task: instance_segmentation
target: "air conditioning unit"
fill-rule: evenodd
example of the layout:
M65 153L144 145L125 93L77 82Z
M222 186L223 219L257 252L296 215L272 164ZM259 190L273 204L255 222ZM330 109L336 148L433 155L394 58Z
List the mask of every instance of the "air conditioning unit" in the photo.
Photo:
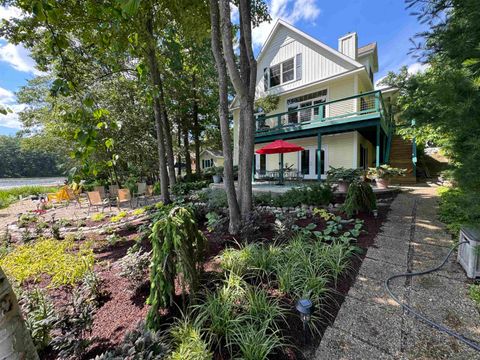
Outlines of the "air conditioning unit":
M459 247L457 260L465 270L468 278L475 278L480 277L480 231L465 227L461 229L459 237L459 241L461 244ZM468 241L468 243L461 243L465 241Z

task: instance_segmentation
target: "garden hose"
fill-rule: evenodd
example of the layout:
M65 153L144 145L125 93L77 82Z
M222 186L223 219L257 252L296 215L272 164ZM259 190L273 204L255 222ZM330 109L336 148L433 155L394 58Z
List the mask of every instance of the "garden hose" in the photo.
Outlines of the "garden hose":
M438 266L434 268L423 271L408 273L397 274L389 277L385 282L385 288L392 299L406 310L408 314L412 314L416 319L421 321L433 328L454 337L467 345L476 351L480 351L480 344L457 333L448 328L429 319L422 314L417 312L411 307L400 300L392 291L389 286L391 280L402 277L410 277L426 275L440 270L447 262L449 258L455 249L462 244L469 243L469 241L465 240L452 247L442 263Z

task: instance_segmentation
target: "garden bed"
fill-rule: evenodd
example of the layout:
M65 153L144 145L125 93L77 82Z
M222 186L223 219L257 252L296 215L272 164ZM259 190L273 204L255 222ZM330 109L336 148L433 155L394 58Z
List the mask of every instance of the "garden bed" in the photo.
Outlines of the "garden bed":
M100 280L101 296L93 316L91 330L85 334L85 338L91 342L85 350L81 358L90 359L103 352L121 345L125 334L135 329L138 322L145 319L149 308L146 302L150 289L148 274L142 284L132 291L129 278L120 276L121 271L119 263L132 246L138 246L145 252L151 251L151 245L145 235L145 225L148 221L147 215L152 217L156 210L150 207L150 214L128 214L114 222L123 225L107 231L88 231L93 228L98 229L111 228L112 219L103 219L95 221L87 219L82 230L83 236L75 240L74 252L87 243L93 248L95 263L93 270ZM325 286L328 295L321 302L322 306L315 310L315 322L317 330L305 344L303 327L298 314L294 309L296 298L287 292L279 290L278 286L254 277L245 279L247 286L259 287L277 301L285 311L285 321L280 330L282 337L289 341L287 346L275 353L275 359L307 359L320 340L325 329L333 322L346 294L353 283L367 249L371 245L388 211L388 206L383 206L379 209L377 219L370 214L361 213L356 217L363 222L363 231L356 236L355 245L362 250L350 258L346 272L341 272L335 282L330 278ZM326 220L316 214L315 207L288 208L284 210L263 208L252 226L252 231L242 233L251 244L258 244L262 247L277 246L278 242L273 239L279 235L274 225L277 220L286 216L295 216L292 227L297 231L307 233L307 237L324 231L328 226ZM224 249L237 250L243 240L227 234L225 228L217 224L217 229L213 230L210 221L205 218L205 214L209 210L203 210L198 213L198 224L208 243L207 251L202 266L204 272L201 277L201 288L216 291L222 283L222 278L225 267L222 257ZM54 306L56 312L62 312L71 300L73 286L67 285L51 288L48 277L35 284L30 281L24 284L25 289L40 288L47 294ZM181 295L181 290L177 283L174 306L161 310L162 329L166 330L175 319L181 316L180 310L184 299ZM224 342L222 346L214 351L214 359L229 359L229 354ZM43 350L44 357L50 359L60 358L50 345ZM352 229L356 223L341 220L344 225L344 230ZM283 239L279 249L283 246L289 246L289 240ZM206 294L201 290L200 302ZM321 214L328 214L326 210L321 210ZM330 212L338 211L331 207Z

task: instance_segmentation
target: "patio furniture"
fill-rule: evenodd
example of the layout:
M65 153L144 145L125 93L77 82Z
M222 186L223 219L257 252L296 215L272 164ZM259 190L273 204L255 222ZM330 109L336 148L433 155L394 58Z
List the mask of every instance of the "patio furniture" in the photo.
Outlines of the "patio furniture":
M112 199L115 199L118 195L118 189L119 189L118 185L109 185L108 189L109 193L109 197Z
M109 206L109 207L111 211L111 204L110 199L106 198L102 199L101 195L99 191L90 191L92 192L87 192L88 205L89 205L87 214L89 214L92 207L97 207L97 211L98 211L98 207L102 207L102 211L103 213L105 207Z
M132 197L129 189L125 188L126 189L118 189L117 194L117 206L119 210L122 203L128 203L130 208L132 208Z
M80 196L74 192L74 190L69 187L67 187L66 190L68 196L68 200L71 201L73 201L81 207Z
M140 201L142 201L145 206L147 202L147 195L146 197L147 189L147 184L145 183L137 183L137 192L133 194L134 199L137 201L137 207Z
M103 186L95 186L93 191L97 191L99 192L102 199L106 198L106 196L105 187Z

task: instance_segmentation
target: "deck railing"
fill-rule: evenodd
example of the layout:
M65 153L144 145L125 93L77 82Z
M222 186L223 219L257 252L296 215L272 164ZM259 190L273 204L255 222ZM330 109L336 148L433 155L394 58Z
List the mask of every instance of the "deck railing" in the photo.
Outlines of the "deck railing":
M303 126L309 124L321 126L327 126L332 124L334 120L347 120L355 121L379 116L386 132L390 131L391 121L391 116L387 113L380 90L370 92L308 106L299 108L286 112L270 115L256 115L256 135L261 135L282 129L297 130L301 130Z

